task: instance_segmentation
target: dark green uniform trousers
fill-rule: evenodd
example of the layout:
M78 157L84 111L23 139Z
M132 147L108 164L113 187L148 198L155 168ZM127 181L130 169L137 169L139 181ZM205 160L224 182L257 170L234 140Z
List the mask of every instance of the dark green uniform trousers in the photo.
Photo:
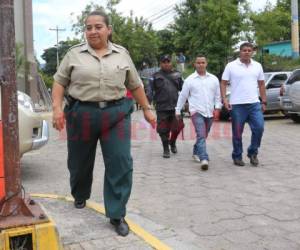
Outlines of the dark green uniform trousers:
M105 167L104 186L104 200L106 213L106 217L118 219L125 216L126 212L126 205L131 192L132 182L132 173L133 167L131 153L131 114L133 110L133 101L125 98L114 103L110 103L106 108L99 108L98 104L94 103L75 101L65 108L65 112L67 123L68 153L68 168L70 172L70 178L71 192L74 199L81 200L86 200L90 198L93 176L93 172L97 143L100 141Z

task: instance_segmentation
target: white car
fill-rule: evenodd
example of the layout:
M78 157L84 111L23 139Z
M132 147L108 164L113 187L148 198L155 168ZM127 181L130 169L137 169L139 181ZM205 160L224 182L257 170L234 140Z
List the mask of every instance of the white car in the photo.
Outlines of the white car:
M34 110L34 106L32 101L30 97L24 93L18 90L18 108L19 130L19 142L20 156L29 151L37 149L43 146L48 142L49 138L49 127L47 121L43 119L42 113L36 112ZM0 97L0 118L2 113L1 106L1 94Z

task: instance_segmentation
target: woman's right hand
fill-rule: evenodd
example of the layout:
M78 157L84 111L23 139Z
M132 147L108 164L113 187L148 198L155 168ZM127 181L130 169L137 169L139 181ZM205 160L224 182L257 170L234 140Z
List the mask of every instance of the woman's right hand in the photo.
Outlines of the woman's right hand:
M63 110L60 108L55 108L57 109L53 109L53 120L52 122L53 128L57 129L58 131L62 131L60 130L64 129L65 121L65 116Z
M152 128L154 129L156 126L156 118L152 111L150 110L144 110L144 117L146 121L150 123Z

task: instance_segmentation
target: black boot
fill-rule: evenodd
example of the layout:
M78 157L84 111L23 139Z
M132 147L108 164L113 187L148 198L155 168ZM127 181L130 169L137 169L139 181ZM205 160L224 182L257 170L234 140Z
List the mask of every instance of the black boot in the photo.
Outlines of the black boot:
M170 158L170 157L169 142L167 141L168 142L163 142L163 158Z
M177 153L176 141L170 141L170 144L171 152L175 154Z

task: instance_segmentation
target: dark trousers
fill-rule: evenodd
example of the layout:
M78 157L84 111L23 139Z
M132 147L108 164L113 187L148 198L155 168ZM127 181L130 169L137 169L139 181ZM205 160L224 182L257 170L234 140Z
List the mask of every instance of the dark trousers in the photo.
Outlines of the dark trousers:
M157 111L157 131L159 134L163 143L169 142L171 143L175 143L178 136L181 131L184 127L184 125L183 120L178 121L176 118L175 114L175 110L171 110L169 111Z
M70 172L70 182L72 195L75 199L82 200L86 200L90 198L93 176L93 172L97 143L100 142L105 167L104 184L104 200L106 213L106 217L118 219L126 215L126 205L131 192L133 167L131 153L131 122L130 117L133 110L133 101L125 98L117 103L102 109L92 103L85 103L76 101L71 105L65 108L67 124L68 152L68 168Z

